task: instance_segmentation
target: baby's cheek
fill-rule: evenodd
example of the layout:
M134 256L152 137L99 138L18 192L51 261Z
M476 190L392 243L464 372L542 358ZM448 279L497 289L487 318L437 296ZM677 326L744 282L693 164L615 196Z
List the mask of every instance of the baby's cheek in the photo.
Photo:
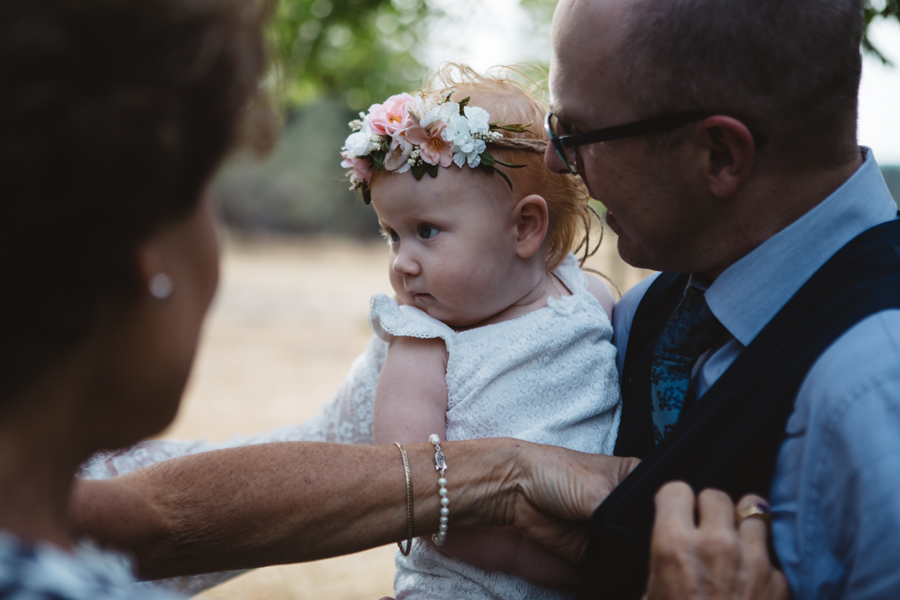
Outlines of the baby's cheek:
M458 313L468 319L481 320L491 312L496 301L496 291L489 277L485 277L475 269L465 269L446 274L441 283L447 303L452 304Z
M404 287L403 280L402 276L392 270L390 267L388 270L390 284L395 294L399 297L404 293Z
M441 287L444 293L450 296L463 296L471 292L470 288L473 287L473 274L471 269L455 265L443 268L438 275L437 285Z

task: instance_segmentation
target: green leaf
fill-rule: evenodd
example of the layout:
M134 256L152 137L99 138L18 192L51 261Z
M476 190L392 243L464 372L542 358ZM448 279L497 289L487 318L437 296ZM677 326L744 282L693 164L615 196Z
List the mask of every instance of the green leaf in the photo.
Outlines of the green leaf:
M466 97L458 103L459 105L459 112L460 116L465 116L464 108L467 106L470 100L470 97Z
M498 160L494 159L496 163L509 168L523 168L527 166L528 165L518 165L512 164Z
M501 171L497 169L493 170L502 177L506 182L510 189L510 190L514 190L511 182L507 175Z
M377 151L371 153L370 156L372 160L377 171L381 171L384 166L385 151Z
M439 167L440 166L436 165L425 164L425 169L428 174L433 178L436 178L438 174Z
M507 175L493 166L482 161L479 166L483 171L490 175L497 174L501 176L507 184L512 191L513 187L512 184Z
M498 123L496 124L490 124L490 130L502 130L510 132L519 133L533 133L527 128L533 125L534 121L527 124L520 124L502 125Z
M480 155L482 164L493 165L498 162L492 155L490 152L486 151Z
M425 171L425 163L421 163L413 167L410 169L416 180L421 180L422 177Z

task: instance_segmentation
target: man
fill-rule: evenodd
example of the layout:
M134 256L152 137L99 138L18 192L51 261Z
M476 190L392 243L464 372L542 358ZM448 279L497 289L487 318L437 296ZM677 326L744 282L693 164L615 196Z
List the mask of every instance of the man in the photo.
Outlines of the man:
M589 558L593 570L582 596L639 597L644 590L654 494L666 480L683 479L696 490L715 486L735 499L751 491L771 498L775 550L796 597L900 597L900 504L900 278L900 237L895 207L870 150L856 145L857 93L861 68L862 9L859 0L560 0L554 19L549 128L557 138L545 157L551 170L579 172L595 197L604 203L623 258L632 265L670 272L643 282L623 297L614 316L623 392L623 417L615 454L637 456L644 461L595 513ZM658 517L671 516L670 493L662 498ZM700 552L695 567L702 571L716 552ZM734 534L734 514L718 530ZM692 519L692 510L683 510L680 519Z

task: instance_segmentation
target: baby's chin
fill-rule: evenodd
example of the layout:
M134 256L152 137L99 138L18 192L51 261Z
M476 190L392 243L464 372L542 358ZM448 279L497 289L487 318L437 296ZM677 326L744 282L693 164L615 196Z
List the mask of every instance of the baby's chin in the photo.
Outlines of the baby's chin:
M395 299L399 304L417 308L429 316L456 330L462 330L479 326L492 316L466 311L460 311L449 308L432 295L427 293L412 294L405 292L395 294Z

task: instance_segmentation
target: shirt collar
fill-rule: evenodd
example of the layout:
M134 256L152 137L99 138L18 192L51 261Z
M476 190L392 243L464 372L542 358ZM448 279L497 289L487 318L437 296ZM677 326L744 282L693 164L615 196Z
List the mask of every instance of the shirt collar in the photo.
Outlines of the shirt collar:
M897 208L870 149L861 147L864 161L857 171L832 194L804 215L725 270L707 289L705 297L712 312L732 335L746 347L764 327L816 271L844 245L866 230L897 217ZM705 287L698 277L692 277L692 284Z

